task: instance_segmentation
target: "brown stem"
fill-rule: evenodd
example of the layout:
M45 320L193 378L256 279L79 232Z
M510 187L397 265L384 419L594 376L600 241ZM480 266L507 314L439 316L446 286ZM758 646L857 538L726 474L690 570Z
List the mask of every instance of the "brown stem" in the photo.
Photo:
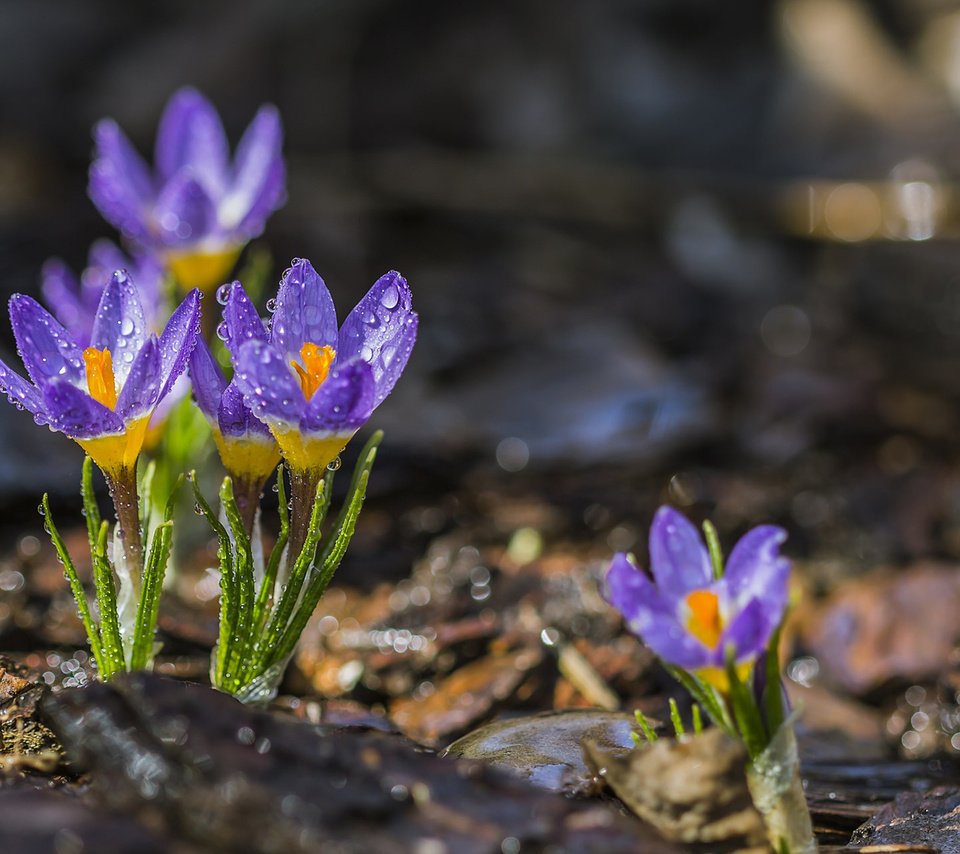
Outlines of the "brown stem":
M292 564L299 556L305 542L313 509L317 488L322 476L322 470L291 470L291 498L292 504L288 553L288 566Z
M134 599L139 601L143 569L143 548L135 468L131 467L114 472L105 473L106 478L114 504L122 543L129 573L133 587Z
M234 495L246 535L252 539L255 519L266 478L251 478L240 475L231 475L234 483Z

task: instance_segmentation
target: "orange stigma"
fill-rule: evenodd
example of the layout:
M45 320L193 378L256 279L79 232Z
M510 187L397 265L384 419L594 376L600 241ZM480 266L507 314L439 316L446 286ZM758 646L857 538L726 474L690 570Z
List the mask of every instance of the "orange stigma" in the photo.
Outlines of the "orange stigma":
M117 401L117 396L111 352L107 347L101 350L88 346L83 353L83 358L85 363L87 383L90 396L111 410L115 408Z
M715 593L705 590L697 590L686 596L685 602L690 611L686 622L688 631L698 640L710 649L715 649L719 642L722 631L722 621L719 608L719 600Z
M302 366L294 361L290 361L299 377L305 399L309 401L326 379L329 373L330 367L336 356L335 350L327 344L321 347L313 343L306 343L301 347L300 354L303 364Z

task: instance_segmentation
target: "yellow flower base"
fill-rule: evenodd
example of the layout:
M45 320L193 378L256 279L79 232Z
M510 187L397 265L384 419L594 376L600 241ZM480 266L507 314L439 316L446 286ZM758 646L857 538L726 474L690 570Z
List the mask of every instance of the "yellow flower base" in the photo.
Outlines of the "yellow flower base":
M143 446L149 422L149 416L130 422L124 432L88 439L79 439L75 440L103 471L112 474L133 469Z
M248 477L255 481L264 479L272 473L280 461L280 452L276 442L270 439L238 438L224 437L219 430L213 430L213 437L219 452L223 465L232 476Z
M208 292L226 281L234 268L242 248L240 245L216 252L201 252L167 253L166 262L168 269L172 273L181 289L185 292L195 288Z

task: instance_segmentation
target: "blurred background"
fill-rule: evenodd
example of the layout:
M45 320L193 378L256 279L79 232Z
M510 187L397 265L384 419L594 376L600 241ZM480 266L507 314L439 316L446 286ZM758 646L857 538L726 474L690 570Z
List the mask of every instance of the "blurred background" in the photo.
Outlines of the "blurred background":
M78 270L93 239L113 235L85 195L93 123L114 116L146 157L166 99L181 85L194 84L217 104L234 145L261 102L276 103L285 123L289 199L248 253L270 247L276 279L293 256L309 257L327 281L343 314L387 268L408 276L421 317L420 340L404 379L373 420L388 431L374 488L406 509L382 525L429 535L474 512L510 529L531 518L539 529L594 542L600 552L641 546L652 509L665 499L732 532L764 519L788 526L792 553L807 558L814 580L922 555L960 558L960 207L954 185L960 170L960 4L943 0L748 0L726 4L703 0L490 0L481 4L394 0L136 3L2 0L0 15L0 291L36 293L43 260L56 255ZM8 520L37 526L36 496L48 487L76 505L78 450L8 406L0 409L0 504ZM3 357L17 363L6 321L0 337Z

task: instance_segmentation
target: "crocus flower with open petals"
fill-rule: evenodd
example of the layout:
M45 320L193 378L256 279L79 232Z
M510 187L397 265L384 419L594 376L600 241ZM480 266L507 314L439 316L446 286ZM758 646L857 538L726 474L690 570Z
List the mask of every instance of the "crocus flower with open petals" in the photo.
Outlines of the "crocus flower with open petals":
M159 337L148 333L137 289L124 271L117 271L103 292L95 316L89 344L85 349L57 320L30 297L16 293L10 300L11 325L31 383L0 361L0 388L14 404L31 412L38 424L46 424L76 440L110 478L131 473L143 444L150 416L185 368L198 333L200 292L193 290L176 310Z
M43 266L41 273L41 290L47 306L81 347L86 347L90 342L97 310L104 290L117 270L126 270L137 288L148 330L159 331L163 321L160 316L163 285L163 268L152 256L141 253L129 257L109 240L102 239L91 244L87 265L78 278L61 259L51 258Z
M231 285L224 310L227 345L231 351L236 369L234 381L255 415L267 424L279 444L283 456L293 471L319 472L334 460L363 423L394 387L407 362L415 342L418 318L411 306L411 293L405 279L394 271L381 277L347 317L339 331L332 296L309 261L297 259L282 276L269 335L239 282Z
M90 168L89 194L103 216L132 240L159 255L182 286L209 289L224 282L245 243L262 232L268 216L283 203L285 195L285 168L281 153L282 127L275 107L262 106L242 137L232 163L224 130L215 108L196 89L183 88L172 97L162 117L156 141L153 175L114 120L105 118L95 127L96 157Z
M665 662L691 672L724 691L727 686L725 667L731 649L738 670L747 671L768 645L785 612L790 561L779 555L779 547L786 537L784 530L771 526L755 527L742 537L732 551L721 579L714 579L710 557L695 527L684 516L669 507L660 507L651 526L649 546L653 582L623 554L615 556L606 579L611 603L622 613L630 628Z

